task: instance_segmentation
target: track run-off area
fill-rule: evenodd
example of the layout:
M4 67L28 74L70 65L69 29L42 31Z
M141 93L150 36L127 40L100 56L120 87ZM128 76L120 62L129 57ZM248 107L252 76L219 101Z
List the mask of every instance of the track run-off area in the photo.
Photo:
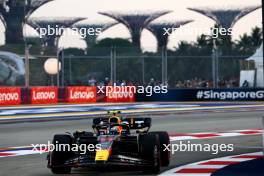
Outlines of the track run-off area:
M160 175L176 175L180 176L203 175L210 175L215 171L228 165L228 163L236 162L233 157L243 157L245 155L251 155L251 158L257 157L261 157L262 145L262 118L264 110L264 104L258 102L246 103L242 102L228 103L220 103L216 102L212 103L199 103L191 102L189 103L143 103L121 104L93 104L71 105L31 106L4 107L0 107L0 176L4 175L35 176L35 175L46 176L53 175L47 167L46 153L32 152L31 144L45 144L52 140L54 134L68 132L73 132L77 130L84 130L91 131L92 119L95 116L106 115L106 111L115 109L122 110L124 116L142 115L152 117L152 131L166 130L170 134L171 144L180 144L180 142L194 144L211 145L232 144L235 150L215 153L208 151L175 151L172 155L170 166L162 169ZM142 175L141 172L135 172L97 171L86 169L74 169L72 175L76 176L83 175L106 175L125 175ZM197 170L201 172L200 168L205 173L189 173ZM245 161L240 158L235 160L240 161Z

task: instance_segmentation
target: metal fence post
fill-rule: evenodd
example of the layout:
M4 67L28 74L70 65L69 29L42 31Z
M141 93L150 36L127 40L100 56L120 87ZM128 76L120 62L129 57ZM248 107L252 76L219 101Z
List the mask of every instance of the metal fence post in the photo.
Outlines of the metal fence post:
M69 55L69 84L72 85L72 59L73 55Z
M167 85L168 83L168 60L167 53L167 49L168 48L164 47L164 68L165 66L164 71L164 81L163 85Z
M60 87L60 61L59 56L60 58L59 52L60 54L59 49L57 49L57 87Z
M114 51L113 54L114 52L113 57L113 65L114 69L113 72L114 70L113 74L113 78L114 78L113 82L115 85L117 77L116 73L117 75L116 64L117 55L116 52L116 47L114 47Z
M264 155L264 115L262 118L262 143L263 153Z
M218 57L216 41L217 40L213 39L213 43L212 56L212 74L213 88L217 88L218 86L218 79L217 81L218 77L217 75L218 69L217 63L218 65L217 61L218 63L217 57Z
M30 77L29 72L30 72L29 69L29 48L31 47L27 46L25 48L25 87L28 88L30 83L29 82Z
M113 47L111 47L110 54L110 81L114 80L113 79Z
M62 87L64 87L65 79L65 74L64 76L65 72L65 61L64 54L64 50L62 50L62 67L61 65L62 73L62 84L61 82Z
M162 70L161 69L162 75L162 84L164 84L165 80L165 74L164 76L165 70L165 65L164 60L165 62L164 57L164 50L162 46L161 53L161 60L162 66L161 64Z
M145 57L143 57L142 60L142 84L145 85Z

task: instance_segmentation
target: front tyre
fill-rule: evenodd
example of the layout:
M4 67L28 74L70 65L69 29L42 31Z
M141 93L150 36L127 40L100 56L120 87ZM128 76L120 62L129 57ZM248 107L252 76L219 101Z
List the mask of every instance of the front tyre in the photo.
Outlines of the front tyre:
M57 168L51 168L52 173L55 174L70 174L71 170L71 167L59 167Z
M160 153L159 139L158 135L154 134L146 134L140 137L140 152L142 159L149 161L151 164L151 166L147 167L143 170L146 173L155 173L155 174L159 173L161 164Z
M71 167L65 167L63 166L67 160L74 156L72 151L70 151L72 146L72 141L73 141L71 136L66 134L61 134L63 135L55 135L53 139L53 144L55 145L59 145L61 144L69 146L69 150L67 151L59 151L55 149L55 150L50 153L49 157L49 161L52 173L57 174L69 174L71 171Z
M161 162L161 166L169 166L170 163L170 149L171 151L170 146L170 139L168 133L164 131L158 131L156 132L150 132L150 134L157 135L159 136L159 144L160 148ZM168 149L164 146L169 146L169 150L166 150Z

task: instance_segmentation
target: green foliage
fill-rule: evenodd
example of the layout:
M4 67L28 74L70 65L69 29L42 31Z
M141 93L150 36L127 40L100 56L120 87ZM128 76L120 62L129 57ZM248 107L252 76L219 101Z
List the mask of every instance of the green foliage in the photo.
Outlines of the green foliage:
M113 38L105 38L107 39L100 40L96 45L95 43L94 47L125 47L123 48L128 47L133 47L132 43L125 39L119 38L111 39Z

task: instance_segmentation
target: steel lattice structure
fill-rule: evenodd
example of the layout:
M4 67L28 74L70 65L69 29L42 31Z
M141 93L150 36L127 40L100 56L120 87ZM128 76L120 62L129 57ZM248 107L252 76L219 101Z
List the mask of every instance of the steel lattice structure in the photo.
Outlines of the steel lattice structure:
M174 30L181 27L182 26L191 22L193 22L193 20L182 20L184 21L167 22L154 23L150 23L147 27L148 30L151 31L156 38L158 43L158 47L160 48L163 47L167 47L169 35L166 31L165 33L165 29L172 29Z
M109 17L113 19L114 19L120 23L124 24L128 29L130 33L132 39L132 43L136 46L139 46L140 48L140 40L141 34L144 28L146 28L148 24L152 22L154 20L162 16L171 12L172 11L156 11L152 12L135 12L131 13L127 12L126 13L118 12L100 12L98 13Z
M31 18L28 20L28 24L35 29L39 33L40 28L43 28L48 30L48 28L59 29L63 29L68 28L72 26L76 23L80 21L85 19L86 18L78 17L34 17L36 18ZM52 35L47 35L43 38L43 42L45 45L46 46L57 46L57 42L63 33L59 32Z
M208 17L212 19L218 24L222 27L228 29L228 28L232 28L237 21L243 17L256 10L262 7L260 6L253 6L255 7L236 8L232 7L230 8L226 8L220 9L222 8L217 9L213 8L188 8L188 9L199 13Z
M37 10L38 8L47 3L52 1L54 0L1 0L0 3L0 8L1 18L0 18L4 24L6 29L6 35L5 33L6 39L6 43L10 43L15 44L24 42L23 37L23 26L31 14Z
M115 22L110 23L112 22L100 21L96 21L94 22L80 23L76 23L73 27L78 29L79 30L85 29L86 31L90 29L91 28L93 28L95 30L98 28L102 29L101 30L101 32L103 32L113 26L119 23ZM96 38L97 40L98 35L88 35L86 32L86 35L84 37L85 43L86 41L87 47L91 48L89 47L93 46L96 42Z

